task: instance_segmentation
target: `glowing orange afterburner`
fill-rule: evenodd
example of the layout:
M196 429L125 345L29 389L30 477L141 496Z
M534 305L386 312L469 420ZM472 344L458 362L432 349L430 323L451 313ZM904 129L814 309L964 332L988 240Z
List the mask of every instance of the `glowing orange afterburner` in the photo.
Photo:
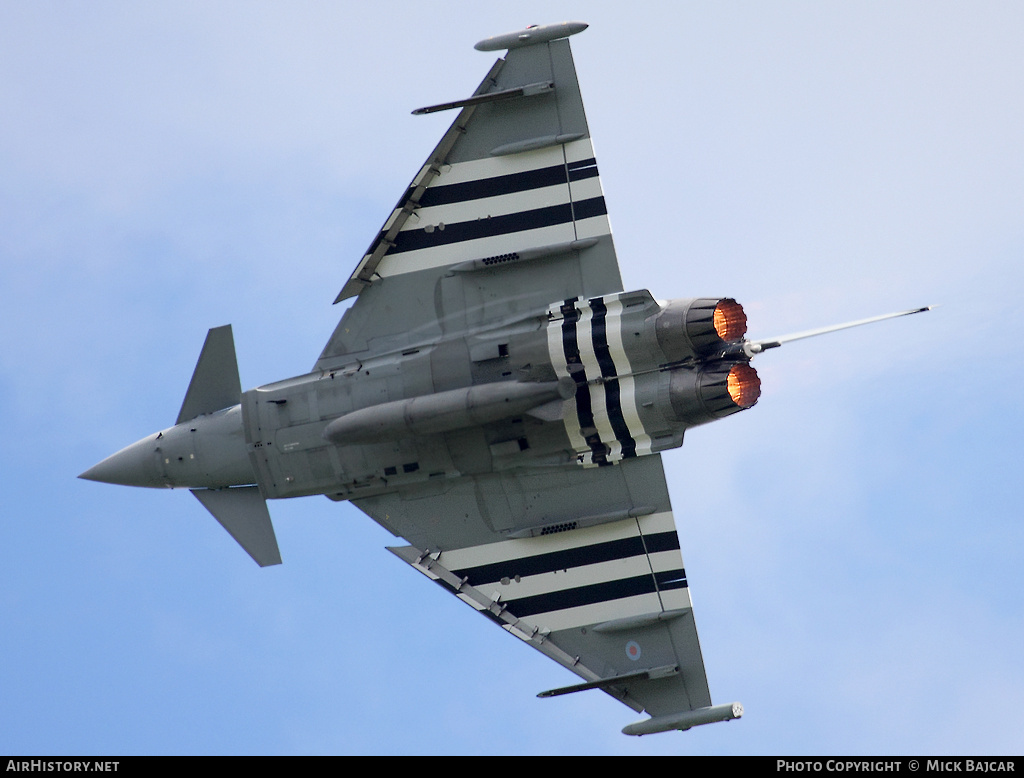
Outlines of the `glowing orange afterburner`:
M728 393L735 404L744 410L755 404L760 394L760 380L755 370L747 364L740 363L733 366L728 374L727 383Z
M732 299L727 298L719 301L714 310L713 319L713 324L716 332L723 341L729 342L741 339L747 332L747 320L742 306Z

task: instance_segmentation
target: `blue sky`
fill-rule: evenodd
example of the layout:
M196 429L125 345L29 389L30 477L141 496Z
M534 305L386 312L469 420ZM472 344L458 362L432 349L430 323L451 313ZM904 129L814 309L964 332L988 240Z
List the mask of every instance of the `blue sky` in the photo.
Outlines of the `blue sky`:
M1021 470L1020 339L1024 221L1024 13L1016 3L752 4L518 2L512 10L475 3L0 3L0 421L3 431L0 599L0 752L55 754L211 753L1018 754L1023 750L1024 532L1017 493ZM714 702L743 701L743 720L635 740L618 732L637 715L597 691L542 701L535 694L574 678L477 615L383 550L396 540L351 506L316 498L271 503L285 565L260 571L188 493L118 488L74 478L106 455L174 421L208 327L232 323L245 388L308 371L342 312L329 304L451 116L411 117L411 108L469 95L494 58L471 47L485 36L568 18L591 23L572 43L627 290L647 287L659 298L730 294L744 304L756 338L927 304L941 304L933 313L792 344L757 358L763 397L753 410L696 430L665 461Z

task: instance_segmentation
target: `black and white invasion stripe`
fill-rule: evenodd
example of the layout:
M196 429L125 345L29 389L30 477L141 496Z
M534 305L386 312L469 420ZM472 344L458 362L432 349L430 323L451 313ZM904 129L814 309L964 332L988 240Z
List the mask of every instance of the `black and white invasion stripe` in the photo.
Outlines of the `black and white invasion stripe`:
M651 440L645 431L636 406L635 382L622 340L622 304L618 293L584 301L574 298L550 307L548 335L549 354L557 375L572 377L578 387L564 420L567 434L581 464L600 466L651 452Z
M670 511L541 537L512 540L440 553L439 563L480 592L498 602L513 616L542 629L558 630L663 611L690 607L689 593L673 517Z
M590 139L586 138L539 150L444 165L424 192L415 211L407 219L377 267L376 274L387 276L444 266L488 256L610 234L606 208Z

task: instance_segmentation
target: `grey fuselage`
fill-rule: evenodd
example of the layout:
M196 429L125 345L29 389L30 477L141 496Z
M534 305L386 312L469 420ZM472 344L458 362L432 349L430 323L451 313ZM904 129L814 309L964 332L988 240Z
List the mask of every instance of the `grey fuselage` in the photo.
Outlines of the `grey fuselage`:
M366 357L339 358L336 366L243 392L239 405L202 415L145 438L97 466L112 471L92 474L98 479L143 486L203 488L256 485L266 499L325 494L335 500L359 499L425 482L529 466L600 466L682 445L684 430L751 406L756 399L756 373L728 349L744 332L722 339L711 321L722 300L681 300L659 305L646 290L564 302L486 331ZM740 399L731 390L738 372L755 389Z

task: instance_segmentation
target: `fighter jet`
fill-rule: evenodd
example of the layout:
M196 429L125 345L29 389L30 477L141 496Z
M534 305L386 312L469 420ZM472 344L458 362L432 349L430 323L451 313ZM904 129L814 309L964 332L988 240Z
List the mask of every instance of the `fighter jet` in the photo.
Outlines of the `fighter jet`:
M131 445L81 474L84 479L139 487L187 487L261 567L282 562L266 500L316 495L351 502L405 543L389 550L493 622L579 676L580 682L541 693L550 696L600 689L646 717L622 730L636 736L738 718L741 704L712 705L660 452L681 446L687 429L752 408L761 393L753 357L791 340L928 309L921 308L777 338L749 341L743 307L730 297L657 301L648 290L624 291L568 38L588 25L569 21L490 38L475 45L481 51L505 51L470 97L416 110L414 114L456 109L455 120L400 198L334 302L355 298L309 373L242 392L230 326L210 329L175 424Z

